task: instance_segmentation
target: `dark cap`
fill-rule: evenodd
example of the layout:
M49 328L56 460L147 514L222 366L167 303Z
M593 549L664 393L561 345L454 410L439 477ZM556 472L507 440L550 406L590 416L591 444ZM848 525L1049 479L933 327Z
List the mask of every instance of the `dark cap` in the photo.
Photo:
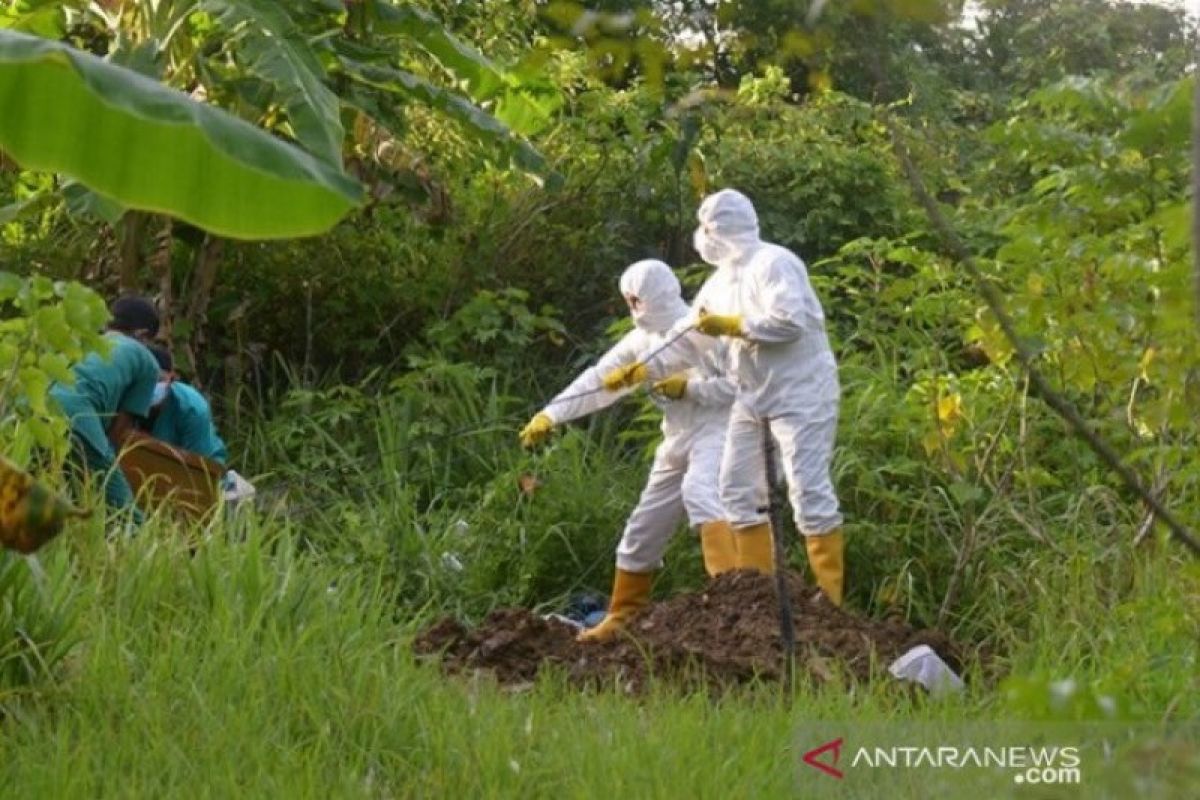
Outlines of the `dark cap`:
M158 363L160 370L164 372L173 372L173 357L169 350L165 347L156 344L152 344L147 346L150 351Z
M113 318L110 323L111 327L124 332L133 333L144 331L151 337L157 335L159 328L159 318L158 311L150 300L140 296L128 295L117 299L111 304L110 309Z

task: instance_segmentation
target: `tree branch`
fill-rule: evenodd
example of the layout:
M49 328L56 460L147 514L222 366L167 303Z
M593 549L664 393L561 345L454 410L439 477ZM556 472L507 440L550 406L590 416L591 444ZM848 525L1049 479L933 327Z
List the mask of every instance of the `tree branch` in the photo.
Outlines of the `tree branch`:
M932 225L952 255L967 271L1015 352L1038 396L1064 419L1074 431L1169 528L1174 536L1196 555L1200 557L1200 545L1193 533L1167 510L1112 447L1092 429L1073 405L1050 386L1035 365L1035 357L1020 338L996 288L983 274L964 244L949 224L926 188L891 115L884 109L882 113L895 152L915 197L924 209Z
M1052 388L1037 368L1034 355L1021 339L997 289L979 268L970 252L946 219L929 193L894 120L887 108L881 106L880 111L890 136L892 147L915 197L926 213L932 226L954 258L965 268L1014 351L1038 397L1051 407L1109 468L1115 472L1126 486L1140 498L1153 513L1167 525L1173 535L1195 555L1200 557L1200 543L1192 532L1168 510L1144 484L1137 474L1123 462L1113 447L1091 428L1074 405ZM884 72L879 53L885 49L877 46L873 51L872 65L877 88L883 87Z

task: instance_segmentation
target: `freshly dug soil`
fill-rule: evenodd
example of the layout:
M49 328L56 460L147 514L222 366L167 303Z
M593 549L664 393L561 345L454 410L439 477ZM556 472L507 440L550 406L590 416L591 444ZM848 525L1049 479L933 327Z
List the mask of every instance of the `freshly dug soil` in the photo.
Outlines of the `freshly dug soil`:
M572 626L543 618L525 609L502 609L492 612L477 629L469 630L449 617L425 630L413 644L417 654L438 656L448 673L490 670L503 686L530 684L542 669L558 668L577 686L617 686L629 692L641 691L651 678L693 685L701 682L718 689L755 680L780 680L784 670L783 648L780 639L775 579L752 571L734 571L715 578L700 592L685 593L645 608L628 626L629 635L607 643L577 644ZM838 609L797 574L787 574L792 603L798 668L820 682L842 673L864 681L914 645L928 644L958 673L962 665L958 648L938 631L917 631L902 622L869 619Z

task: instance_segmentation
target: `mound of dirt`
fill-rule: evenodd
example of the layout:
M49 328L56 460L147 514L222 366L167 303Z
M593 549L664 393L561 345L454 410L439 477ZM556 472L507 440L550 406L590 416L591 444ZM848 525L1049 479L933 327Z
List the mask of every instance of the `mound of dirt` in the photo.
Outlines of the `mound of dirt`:
M629 635L607 643L578 644L574 639L577 630L562 622L544 619L525 609L502 609L492 612L477 629L469 630L451 618L443 619L423 632L413 644L418 654L440 657L443 667L450 673L489 670L503 686L523 685L533 681L543 668L563 670L573 684L581 686L616 685L631 693L642 690L650 678L722 688L755 680L779 680L786 666L780 639L775 579L752 571L736 571L720 575L699 592L685 593L647 607L628 626ZM821 682L840 672L864 681L914 645L929 644L955 671L962 671L959 650L939 631L917 631L902 622L868 619L837 608L794 573L787 576L792 603L798 668Z

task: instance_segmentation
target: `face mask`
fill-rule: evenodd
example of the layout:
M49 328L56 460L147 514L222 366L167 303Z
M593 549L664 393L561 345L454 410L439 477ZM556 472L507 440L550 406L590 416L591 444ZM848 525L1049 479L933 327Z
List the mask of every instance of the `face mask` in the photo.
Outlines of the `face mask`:
M156 384L152 395L151 406L159 406L166 400L171 382L165 381L161 381Z
M706 234L703 228L697 228L694 233L693 244L696 251L705 262L714 265L719 265L732 255L732 251L727 244L715 240Z

